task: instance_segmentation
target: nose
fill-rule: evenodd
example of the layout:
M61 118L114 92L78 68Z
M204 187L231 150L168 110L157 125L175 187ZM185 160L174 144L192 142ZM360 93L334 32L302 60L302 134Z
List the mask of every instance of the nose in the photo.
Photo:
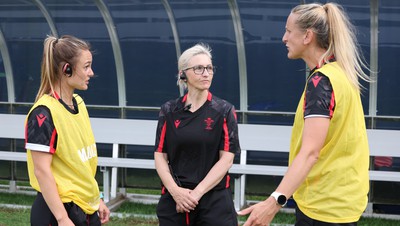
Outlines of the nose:
M286 32L285 32L282 38L282 42L286 44L287 43Z
M94 75L94 73L91 67L90 70L89 77L93 77Z
M208 75L206 76L210 75L210 74L206 68L204 68L204 70L202 74L202 76ZM207 73L207 74L206 75L206 73Z

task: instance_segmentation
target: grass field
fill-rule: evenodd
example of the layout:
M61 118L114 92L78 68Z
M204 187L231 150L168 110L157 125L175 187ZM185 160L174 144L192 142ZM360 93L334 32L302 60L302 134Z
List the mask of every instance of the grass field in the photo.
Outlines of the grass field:
M111 226L130 226L134 225L141 226L155 226L159 224L155 216L155 205L148 205L130 202L125 202L119 207L117 211L112 214L111 221L106 225ZM30 209L17 209L0 207L0 226L29 226L30 224L29 217L30 219ZM21 205L29 207L32 203L35 197L31 195L0 193L0 204L8 204ZM373 218L362 218L357 225L364 226L396 226L400 225L400 220L393 220ZM287 224L294 224L295 217L294 214L288 213L279 213L274 219L273 223L286 225ZM240 217L238 222L244 222L246 218Z

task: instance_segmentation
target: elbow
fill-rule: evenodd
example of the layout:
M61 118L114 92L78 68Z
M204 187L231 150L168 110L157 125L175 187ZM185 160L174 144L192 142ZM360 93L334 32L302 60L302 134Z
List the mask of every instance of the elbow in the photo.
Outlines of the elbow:
M314 151L310 153L307 157L307 162L311 163L312 166L316 164L318 162L319 158L319 153L318 151Z
M226 161L226 166L227 164L228 168L231 168L233 164L234 160L233 158L228 158Z
M35 167L34 170L34 174L36 178L40 181L43 177L44 179L48 173L49 173L50 169L49 170L45 170L45 169L39 167Z

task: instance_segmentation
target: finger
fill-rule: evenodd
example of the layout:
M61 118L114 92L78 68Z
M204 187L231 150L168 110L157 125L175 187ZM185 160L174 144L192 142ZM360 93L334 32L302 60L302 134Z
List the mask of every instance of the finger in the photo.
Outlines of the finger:
M188 203L184 206L189 209L194 210L194 209L196 206L196 205L192 203Z
M250 218L246 219L248 220L242 225L245 226L252 226L253 224L253 220Z
M196 200L194 197L190 196L188 196L187 200L186 198L187 202L188 202L195 206L199 205L198 204L197 198Z
M249 207L238 212L236 213L241 216L247 215L251 213L253 209L253 206Z
M109 220L110 215L110 211L106 210L108 211L105 211L105 216L104 223L107 223Z
M101 222L103 224L108 223L109 219L107 216L106 218L102 219Z
M193 208L188 204L184 204L184 210L185 212L189 212L194 209L195 208Z
M100 210L99 213L99 217L102 223L104 223L105 219L106 219L106 215L104 210Z

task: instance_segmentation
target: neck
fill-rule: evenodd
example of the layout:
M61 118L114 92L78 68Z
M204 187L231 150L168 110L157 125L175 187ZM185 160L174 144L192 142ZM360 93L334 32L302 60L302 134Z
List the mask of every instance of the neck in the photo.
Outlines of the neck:
M69 106L73 106L73 90L68 89L65 87L59 86L55 86L54 89L57 94L58 94L59 98L63 100L63 102Z
M191 111L195 111L201 107L207 100L208 94L208 90L206 90L195 92L197 91L192 92L189 90L187 97L186 104L191 104L191 108L190 109Z
M303 59L306 63L310 70L311 70L318 66L322 66L318 64L320 64L321 57L326 53L326 49L318 48L320 47L316 47L314 48L310 48L310 50L306 56L303 57Z

